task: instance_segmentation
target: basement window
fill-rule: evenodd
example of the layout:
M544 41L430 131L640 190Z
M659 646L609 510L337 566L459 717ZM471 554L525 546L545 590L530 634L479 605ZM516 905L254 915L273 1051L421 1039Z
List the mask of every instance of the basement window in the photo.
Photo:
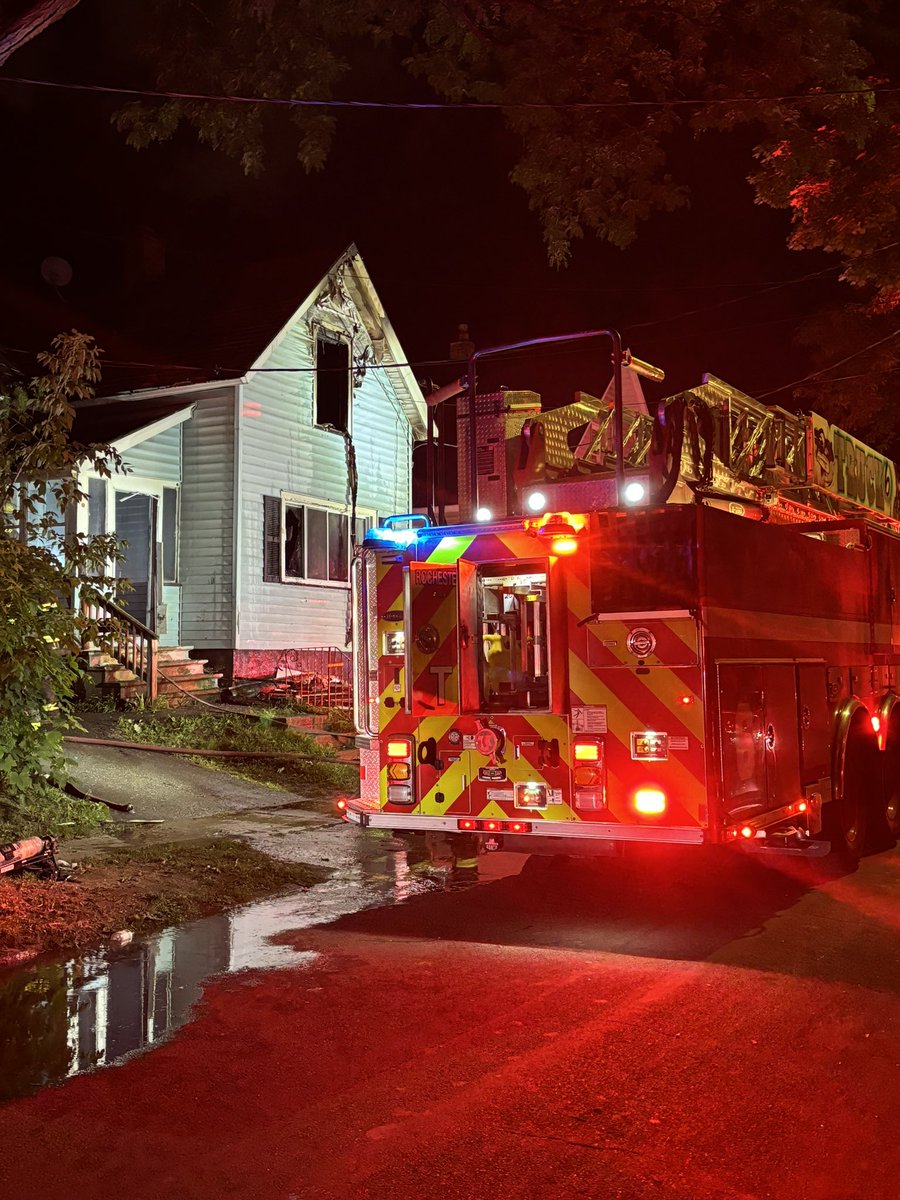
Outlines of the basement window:
M351 363L350 346L347 341L320 331L316 337L315 410L315 425L346 433L349 429L351 390Z

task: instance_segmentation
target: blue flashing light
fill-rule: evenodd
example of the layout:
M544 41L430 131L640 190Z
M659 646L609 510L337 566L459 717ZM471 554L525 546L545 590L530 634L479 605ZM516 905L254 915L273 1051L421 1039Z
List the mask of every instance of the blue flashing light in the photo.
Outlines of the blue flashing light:
M398 530L380 527L368 531L367 537L382 542L395 546L409 546L417 540L418 534L418 529Z

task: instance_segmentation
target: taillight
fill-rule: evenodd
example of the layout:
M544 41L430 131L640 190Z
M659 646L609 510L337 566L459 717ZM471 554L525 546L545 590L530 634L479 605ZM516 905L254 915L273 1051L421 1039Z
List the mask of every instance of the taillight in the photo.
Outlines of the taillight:
M573 741L573 759L575 764L573 771L573 799L575 809L596 811L606 808L604 769L604 754L603 745L599 739L581 737Z
M636 811L644 816L659 815L665 812L667 805L667 799L665 794L660 788L639 788L634 794L633 804Z
M591 762L596 763L600 761L601 751L599 742L595 739L578 739L574 742L573 753L575 762Z
M385 755L388 761L387 766L387 798L389 803L403 805L414 804L415 797L412 781L413 777L414 743L412 737L395 737L388 740L385 747Z
M531 833L533 824L529 822L492 819L478 819L462 818L457 820L457 828L461 830L491 833L503 832L512 833Z
M575 767L573 774L574 783L576 787L592 787L600 783L601 779L601 772L597 767L587 766Z

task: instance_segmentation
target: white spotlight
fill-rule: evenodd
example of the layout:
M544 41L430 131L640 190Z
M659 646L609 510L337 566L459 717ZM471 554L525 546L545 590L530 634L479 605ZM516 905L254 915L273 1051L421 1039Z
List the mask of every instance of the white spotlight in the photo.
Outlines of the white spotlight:
M529 509L534 512L541 512L545 510L547 502L544 493L537 491L531 493L527 498L526 502Z
M492 513L489 508L482 506L476 510L475 517L478 522L489 522L492 518Z
M644 499L646 490L644 484L635 480L626 484L623 493L623 497L626 503L631 504L635 504L639 503Z

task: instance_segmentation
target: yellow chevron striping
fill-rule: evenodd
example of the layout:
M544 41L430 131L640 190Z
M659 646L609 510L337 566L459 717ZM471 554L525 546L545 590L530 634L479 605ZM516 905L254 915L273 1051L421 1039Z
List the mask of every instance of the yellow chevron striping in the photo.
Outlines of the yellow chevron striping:
M605 704L607 708L609 729L624 742L630 732L643 729L644 725L608 686L575 657L570 655L570 673L576 693L586 702L597 704ZM679 789L679 800L687 806L688 797L694 797L698 792L705 796L705 790L701 781L677 758L672 757L659 765L663 773L674 782Z

